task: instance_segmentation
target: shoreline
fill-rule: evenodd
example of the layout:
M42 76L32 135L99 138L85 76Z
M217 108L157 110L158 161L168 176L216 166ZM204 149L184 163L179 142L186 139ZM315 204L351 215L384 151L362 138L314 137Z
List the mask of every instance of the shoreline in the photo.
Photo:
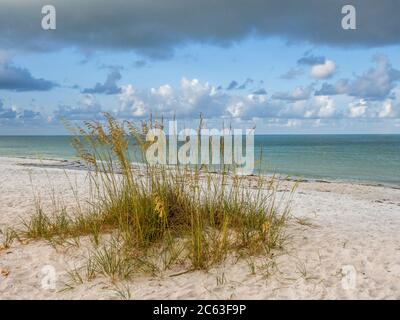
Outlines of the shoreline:
M269 177L275 175L279 180L304 183L323 183L328 184L332 183L341 184L350 184L375 187L381 187L400 190L400 184L383 183L379 181L347 180L340 179L318 178L295 176L290 176L282 173L270 174L266 174L260 174ZM20 164L23 166L29 166L43 168L50 168L70 170L88 170L82 162L78 158L74 159L53 158L43 158L41 159L27 156L25 157L19 156L21 157L0 156L0 159L7 159L13 161L18 160L35 161L32 163ZM43 161L54 162L54 164L50 164L40 163ZM139 166L144 165L139 163L133 163L133 166ZM253 173L248 177L261 175L257 173Z

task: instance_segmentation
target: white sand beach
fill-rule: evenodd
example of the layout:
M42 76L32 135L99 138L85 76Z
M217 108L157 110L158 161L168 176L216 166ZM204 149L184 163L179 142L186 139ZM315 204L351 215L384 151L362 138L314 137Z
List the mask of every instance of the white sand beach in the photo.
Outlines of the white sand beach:
M112 284L107 278L99 278L76 286L67 291L65 285L69 278L67 271L80 263L85 253L85 238L80 248L55 248L43 241L24 243L15 242L9 249L0 249L0 299L118 299L122 297L117 291L130 292L131 299L400 299L400 189L388 187L346 183L302 182L296 191L292 207L293 220L288 228L289 239L284 250L276 252L274 258L259 257L232 263L228 261L206 272L199 271L170 276L183 270L172 270L156 276L139 276L127 283ZM85 171L33 166L30 164L39 164L38 160L8 158L0 158L0 228L18 225L20 217L27 217L34 212L34 193L39 193L44 204L51 205L51 186L60 194L67 205L76 203L70 185L77 185L80 192L78 196L85 197ZM55 288L50 288L42 285L49 266L55 269L57 279ZM46 160L47 165L60 163Z

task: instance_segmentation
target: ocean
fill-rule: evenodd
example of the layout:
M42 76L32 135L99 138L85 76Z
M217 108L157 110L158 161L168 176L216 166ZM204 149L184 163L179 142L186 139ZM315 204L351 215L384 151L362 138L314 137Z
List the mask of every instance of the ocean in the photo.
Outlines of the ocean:
M265 173L276 173L302 179L351 181L379 184L384 184L400 186L400 135L256 135L255 140L255 159L262 159L256 162L257 171ZM76 159L75 153L70 143L71 138L67 136L0 136L0 156L51 159L64 159L71 160Z

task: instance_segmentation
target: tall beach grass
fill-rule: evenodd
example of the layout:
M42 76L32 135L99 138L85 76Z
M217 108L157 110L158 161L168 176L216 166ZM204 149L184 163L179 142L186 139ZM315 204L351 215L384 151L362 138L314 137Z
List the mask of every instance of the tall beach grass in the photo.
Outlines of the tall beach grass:
M285 239L285 229L290 209L290 191L284 196L278 194L279 180L273 177L259 176L250 178L236 175L234 170L223 166L217 173L205 166L200 167L148 165L134 166L132 147L139 147L144 154L150 143L144 139L149 129L164 126L161 122L143 122L139 125L128 122L119 122L105 114L105 122L87 122L83 127L75 128L73 144L78 155L87 167L90 186L90 200L86 208L71 212L59 207L55 212L47 213L38 200L36 213L29 220L25 220L17 236L27 239L44 239L55 245L74 243L78 246L80 237L87 236L92 240L93 247L79 273L70 273L74 279L92 279L99 275L108 276L114 279L128 279L138 272L155 273L177 267L187 271L209 268L225 260L228 256L245 257L268 253L281 247Z

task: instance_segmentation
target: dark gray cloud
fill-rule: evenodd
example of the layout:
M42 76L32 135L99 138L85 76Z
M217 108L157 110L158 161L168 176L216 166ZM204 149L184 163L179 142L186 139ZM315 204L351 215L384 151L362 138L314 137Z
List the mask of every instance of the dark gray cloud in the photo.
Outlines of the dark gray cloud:
M87 52L98 49L132 49L151 57L160 58L169 58L176 46L192 42L209 43L225 46L251 35L264 37L277 36L292 41L303 41L311 43L338 46L380 46L400 43L400 25L398 21L400 2L396 0L352 0L351 4L355 6L357 11L357 29L349 31L341 28L341 9L343 5L348 4L348 0L332 0L328 1L314 0L251 0L247 1L237 0L199 0L140 1L120 0L111 1L107 0L47 0L27 1L3 0L1 4L0 17L0 41L5 48L20 48L43 51L63 47L78 47ZM45 31L41 29L41 7L46 4L54 4L57 10L57 30Z
M236 81L235 80L231 81L229 85L227 86L227 90L244 90L248 88L248 87L254 83L254 80L250 78L248 78L241 84L240 84Z
M36 78L31 75L30 71L24 68L20 68L8 62L0 64L0 89L18 91L46 91L52 89L58 85L54 82L50 81L40 78Z
M228 86L227 85L227 90L232 90L237 89L237 88L239 84L237 81L233 80L233 82L232 80Z
M268 92L264 89L260 89L256 90L252 93L255 95L266 95L267 93Z
M83 90L82 93L95 94L106 94L110 95L113 94L117 94L121 92L121 88L119 87L118 87L117 83L122 77L119 71L120 70L113 70L108 75L104 83L98 83L92 88L88 88Z
M250 85L254 83L254 80L250 78L247 78L238 88L238 90L243 90L245 89Z
M300 65L311 65L309 66L320 64L324 64L326 60L327 59L323 56L318 56L312 55L306 54L308 55L305 55L296 62Z

